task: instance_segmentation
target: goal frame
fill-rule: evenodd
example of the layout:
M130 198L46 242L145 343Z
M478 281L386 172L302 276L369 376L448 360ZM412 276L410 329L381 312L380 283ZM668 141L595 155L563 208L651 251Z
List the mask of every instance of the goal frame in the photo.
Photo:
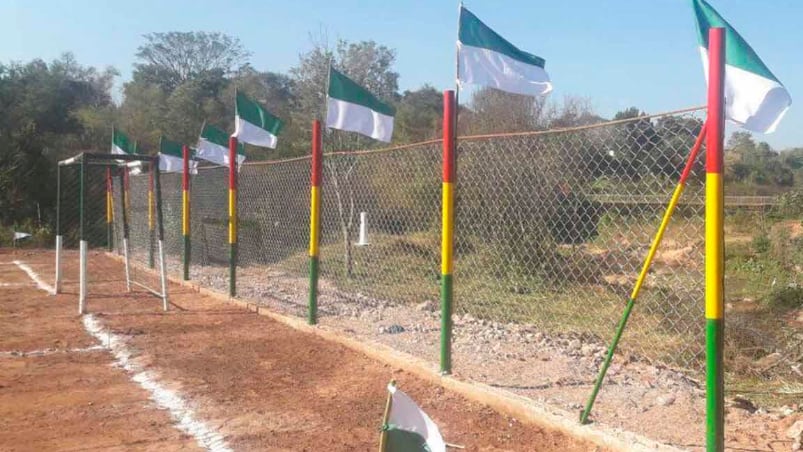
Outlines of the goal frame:
M85 212L86 204L85 199L87 187L87 170L90 166L110 169L115 168L123 169L137 163L148 164L148 168L153 174L158 239L160 292L150 288L145 285L132 280L129 243L129 226L126 209L127 195L123 182L123 171L120 171L120 186L123 240L123 250L127 291L131 293L132 285L141 287L161 299L163 311L168 311L168 301L162 204L159 159L158 155L153 156L141 155L101 153L95 152L83 152L75 156L58 162L57 170L55 268L54 294L61 293L63 275L61 269L63 238L61 227L61 172L63 167L79 166L80 191L79 200L79 292L78 314L86 314L87 296L87 282L88 242L85 236L86 217ZM106 194L111 197L111 189Z

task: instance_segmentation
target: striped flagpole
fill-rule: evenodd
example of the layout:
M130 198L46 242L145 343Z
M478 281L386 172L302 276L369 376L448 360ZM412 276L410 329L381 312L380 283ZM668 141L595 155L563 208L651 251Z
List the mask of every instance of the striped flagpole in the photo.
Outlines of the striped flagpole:
M446 90L443 97L443 163L442 202L441 285L441 335L440 368L442 374L451 374L452 309L453 301L453 251L454 229L454 194L456 178L455 166L456 162L455 117L455 92L451 90Z
M706 435L707 452L720 452L724 450L724 381L723 377L724 277L724 197L723 176L724 102L725 60L726 39L724 28L709 28L709 48L708 115L706 163L705 242L705 300L706 334Z
M580 423L586 424L591 411L623 332L650 268L655 255L685 187L687 181L699 153L705 134L706 127L704 123L690 153L683 171L668 204L658 230L654 238L632 292L618 325L613 339L608 349L606 356L586 405L580 416Z
M321 124L319 120L313 121L312 138L311 179L310 206L310 241L309 245L310 267L310 279L308 322L311 326L317 323L317 303L319 268L319 245L321 185L322 153L322 145Z
M113 197L112 188L113 188L111 172L111 168L106 168L106 212L107 234L107 248L110 253L113 249L113 221L114 217L113 208Z
M229 188L228 193L229 215L229 230L230 260L229 264L230 282L229 293L230 297L236 297L236 269L238 257L238 223L237 200L237 172L238 168L237 157L237 152L238 142L237 138L232 136L229 140Z
M155 169L152 164L149 172L148 189L148 227L149 235L148 258L148 263L150 268L155 268L154 253L155 227L154 214L154 171L158 171L158 162Z
M183 262L183 280L190 280L189 270L191 247L190 208L190 191L189 156L190 153L188 145L182 145L183 166L182 183L182 233L184 245Z

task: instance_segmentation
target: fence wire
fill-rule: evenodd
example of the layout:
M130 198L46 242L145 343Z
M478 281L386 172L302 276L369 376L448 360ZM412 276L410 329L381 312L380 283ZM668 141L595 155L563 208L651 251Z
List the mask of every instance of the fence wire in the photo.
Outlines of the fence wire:
M696 114L683 114L605 124L577 130L459 139L456 214L455 308L459 318L456 334L460 342L460 327L478 319L500 323L532 325L540 332L576 334L585 342L608 343L623 310L689 152L703 123ZM675 366L700 369L703 357L703 204L693 201L701 196L703 168L700 161L663 242L627 330L622 348ZM515 342L505 352L515 355ZM512 329L501 327L503 334Z

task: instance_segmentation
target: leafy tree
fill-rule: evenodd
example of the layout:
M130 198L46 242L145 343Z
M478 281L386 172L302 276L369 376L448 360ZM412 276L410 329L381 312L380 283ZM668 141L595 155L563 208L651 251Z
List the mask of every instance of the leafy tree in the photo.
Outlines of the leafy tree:
M250 55L244 48L238 39L221 33L213 32L175 32L151 33L144 35L146 43L138 48L136 57L141 61L135 64L134 80L148 84L154 84L166 91L171 92L183 83L204 76L211 78L220 78L231 75L246 63Z
M54 184L46 182L55 180L55 162L67 156L95 145L95 137L83 126L81 113L90 108L112 110L110 90L116 71L110 68L100 72L93 68L79 65L72 54L67 53L49 64L39 59L26 63L0 64L0 111L4 112L0 117L0 223L6 225L26 219L37 218L41 211L44 220L52 219L55 200Z
M397 141L404 142L418 142L437 138L441 135L443 95L430 85L426 85L414 91L404 91L398 106L395 119L394 134Z

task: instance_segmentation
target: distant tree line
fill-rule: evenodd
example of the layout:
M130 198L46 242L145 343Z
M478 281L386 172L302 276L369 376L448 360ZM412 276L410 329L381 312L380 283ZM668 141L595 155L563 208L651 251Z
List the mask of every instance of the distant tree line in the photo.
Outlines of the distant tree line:
M144 153L155 153L160 135L194 145L204 120L233 131L234 90L239 89L266 106L287 123L276 150L245 149L250 160L276 159L309 153L310 122L323 114L327 68L330 63L397 108L394 143L411 143L440 137L442 92L430 86L399 92L395 50L372 41L352 42L340 40L330 46L325 38L313 38L311 49L300 55L297 64L286 73L256 70L249 62L251 54L236 38L219 33L195 32L148 33L136 53L132 78L122 85L122 96L116 100L112 89L119 72L111 67L101 69L80 65L69 52L49 63L42 61L0 63L0 224L5 226L39 217L45 225L53 221L55 201L55 161L84 150L108 151L112 125L126 132ZM459 132L474 134L536 130L592 124L606 120L594 112L588 99L569 97L556 101L518 96L481 88L461 108ZM802 183L803 149L777 154L764 143L755 143L748 133L736 132L729 142L727 178L747 185L786 186ZM630 150L625 146L610 167L619 171L641 171L634 156L647 152L662 153L661 128L684 126L666 121L636 121L629 131ZM327 137L328 150L364 148L378 144L351 134L330 133ZM651 159L652 171L674 174L682 163L658 157ZM634 108L618 113L617 118L638 116L643 113ZM329 168L335 176L347 168ZM591 158L605 158L597 148Z

